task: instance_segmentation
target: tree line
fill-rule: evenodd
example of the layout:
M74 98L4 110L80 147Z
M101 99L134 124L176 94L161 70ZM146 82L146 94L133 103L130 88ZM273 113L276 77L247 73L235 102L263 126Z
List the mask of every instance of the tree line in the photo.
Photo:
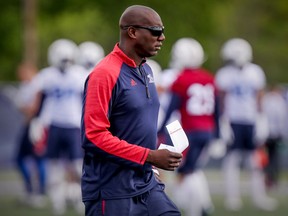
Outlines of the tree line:
M166 40L160 53L154 59L158 61L164 69L168 66L171 47L176 40L182 37L193 37L201 43L205 51L207 58L204 66L212 71L216 71L221 65L221 60L219 54L222 44L231 37L242 37L251 43L254 53L254 62L262 66L267 76L269 82L288 83L288 76L286 72L288 51L288 23L288 5L285 0L266 1L260 0L192 0L170 1L160 0L156 1L150 0L63 0L59 1L53 0L12 0L0 2L0 47L1 51L0 60L0 81L11 81L16 80L15 71L19 63L23 61L30 61L40 68L47 66L47 49L52 42L59 38L68 38L78 43L89 40L100 43L104 48L106 53L110 52L119 38L118 22L121 14L126 7L133 4L140 4L150 6L160 14L165 27Z

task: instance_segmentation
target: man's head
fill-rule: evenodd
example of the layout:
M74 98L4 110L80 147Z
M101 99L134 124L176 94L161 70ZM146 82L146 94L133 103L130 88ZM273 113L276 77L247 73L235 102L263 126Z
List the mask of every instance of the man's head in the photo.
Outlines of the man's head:
M78 63L83 66L88 70L90 70L105 56L105 52L103 48L100 44L93 41L86 41L79 44L79 50Z
M203 48L201 44L196 40L192 38L186 37L177 40L173 45L171 52L171 60L170 64L171 68L175 68L176 69L181 70L184 68L197 68L201 67L205 60L205 56Z
M36 76L37 70L37 69L35 65L29 62L24 62L20 64L17 69L17 76L20 81L30 81L34 76L35 74Z
M134 5L129 7L125 10L120 18L119 22L120 32L120 40L119 45L122 50L137 63L141 62L142 58L149 57L156 55L161 48L162 43L165 39L164 32L164 27L161 19L157 12L151 8L145 6L139 5Z
M226 62L235 64L236 66L241 67L248 63L252 61L253 54L251 45L245 40L241 38L232 38L225 42L221 50L221 55L222 59Z
M58 39L51 44L48 49L48 62L50 66L53 66L58 68L62 71L74 64L78 55L79 50L75 42L72 41L72 40L61 38L62 39Z

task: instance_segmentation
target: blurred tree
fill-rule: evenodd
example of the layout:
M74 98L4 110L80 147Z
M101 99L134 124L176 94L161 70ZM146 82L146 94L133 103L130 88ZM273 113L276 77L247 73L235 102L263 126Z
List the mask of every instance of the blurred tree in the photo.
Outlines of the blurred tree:
M23 51L24 49L23 60L24 62L28 62L36 66L38 61L38 48L37 43L38 41L36 23L37 25L37 0L24 0L23 3L22 7L23 13L23 27L24 25L23 32L23 44L24 46Z
M0 1L0 51L1 49L0 56L0 81L11 80L15 79L15 71L18 64L21 59L22 52L23 46L22 48L21 34L22 36L21 27L21 11L20 2L17 0L11 0L7 1Z
M262 66L267 76L268 82L273 82L284 83L288 82L288 75L286 72L287 62L286 57L288 54L288 22L288 5L286 0L267 1L257 0L244 0L240 1L236 0L232 0L216 5L214 12L214 26L218 28L216 34L218 39L217 49L211 54L219 59L219 50L224 41L232 37L242 37L252 44L254 55L254 62Z
M54 40L63 37L71 39L78 43L88 40L95 41L102 44L107 54L113 47L119 38L118 25L119 17L126 7L133 4L141 4L150 6L160 13L165 27L166 40L160 53L155 58L163 68L167 67L170 57L170 50L174 42L181 37L193 37L202 43L207 59L205 66L213 72L221 65L219 52L224 41L232 37L243 37L253 45L255 62L263 66L269 80L276 82L288 82L288 76L286 72L288 49L288 43L287 39L288 33L288 7L287 0L264 1L260 0L186 0L179 2L169 2L162 0L108 0L64 0L60 1L52 0L38 0L37 31L39 44L36 43L34 50L38 55L38 66L43 67L47 65L47 49ZM0 80L15 80L14 71L22 56L24 44L20 37L25 32L23 28L24 21L21 17L21 5L18 0L0 1L0 47L1 51L0 60ZM33 46L29 46L30 52ZM29 58L33 59L32 54ZM24 2L29 0L21 0Z

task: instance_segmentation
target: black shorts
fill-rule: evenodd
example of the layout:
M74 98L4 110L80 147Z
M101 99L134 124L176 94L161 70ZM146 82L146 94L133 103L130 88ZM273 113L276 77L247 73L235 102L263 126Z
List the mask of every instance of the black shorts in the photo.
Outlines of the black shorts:
M47 158L52 159L66 158L70 160L73 160L78 159L83 157L83 151L81 145L80 128L63 128L54 126L50 126L48 134L47 145L47 152L46 154Z
M256 148L255 135L254 131L255 129L254 125L244 124L238 124L232 123L231 125L233 132L234 136L234 140L231 147L232 151L233 149L242 150L255 150Z

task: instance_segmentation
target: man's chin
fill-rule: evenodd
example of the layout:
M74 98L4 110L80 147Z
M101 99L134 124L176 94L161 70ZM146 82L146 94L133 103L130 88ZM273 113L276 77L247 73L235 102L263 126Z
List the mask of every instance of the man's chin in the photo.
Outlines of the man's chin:
M158 50L154 50L156 51L151 52L149 57L154 56L158 54Z

